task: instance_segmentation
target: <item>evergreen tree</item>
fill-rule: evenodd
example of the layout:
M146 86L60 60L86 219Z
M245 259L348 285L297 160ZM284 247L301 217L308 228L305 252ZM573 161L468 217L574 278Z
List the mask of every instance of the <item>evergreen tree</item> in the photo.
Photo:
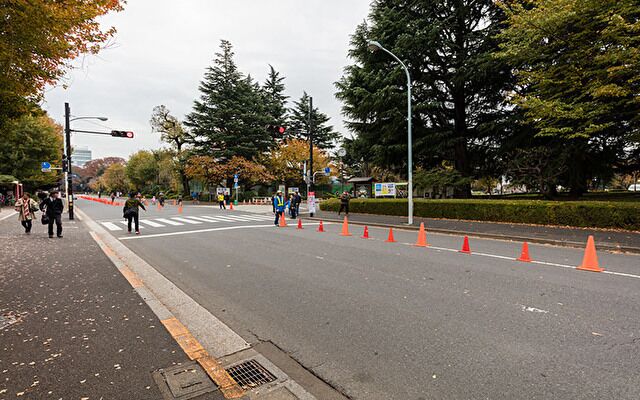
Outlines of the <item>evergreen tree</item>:
M531 128L530 140L536 142L553 142L561 154L555 157L567 162L561 168L566 171L556 182L571 188L572 194L579 195L586 191L590 178L612 176L612 166L627 158L626 153L639 148L632 138L640 132L640 8L636 0L531 0L524 6L516 2L500 2L508 14L507 27L500 36L503 40L501 57L515 68L519 84L512 101L523 110L525 120Z
M495 37L501 25L504 13L490 0L374 0L368 21L359 25L352 37L349 55L356 63L345 68L345 74L337 84L337 97L343 101L343 112L348 119L347 126L371 152L374 164L406 174L407 146L406 117L406 78L404 72L395 60L383 51L371 53L367 47L368 39L377 40L406 63L413 81L413 104L414 158L416 166L429 169L446 161L452 161L457 171L464 177L473 176L477 158L481 164L486 149L498 145L505 123L504 92L509 86L510 74L504 62L491 56L497 48ZM470 185L456 192L457 197L470 197Z
M309 126L309 96L305 91L299 101L294 101L293 107L289 111L289 117L288 126L285 136L289 139L297 139L308 140ZM318 108L314 106L311 115L313 131L313 138L314 146L323 149L329 149L334 147L335 143L340 136L331 125L327 125L330 119L326 114L320 112Z
M273 121L272 124L282 124L286 121L287 115L286 103L289 96L284 95L285 86L283 82L285 78L279 75L281 74L275 70L273 66L269 65L270 70L267 78L262 87L262 91L266 100L267 112Z
M195 101L192 113L188 115L185 124L190 127L194 138L195 151L221 159L229 159L235 155L250 159L269 150L274 144L273 138L265 128L270 120L264 98L257 83L249 76L245 77L238 69L233 59L234 55L230 41L222 40L221 51L217 53L213 65L208 68L199 87L201 94L200 99Z

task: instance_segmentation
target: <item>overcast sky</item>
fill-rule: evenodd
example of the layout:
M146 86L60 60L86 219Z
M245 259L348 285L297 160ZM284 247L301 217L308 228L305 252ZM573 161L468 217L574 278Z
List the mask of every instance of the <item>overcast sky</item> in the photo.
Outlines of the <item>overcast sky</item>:
M222 39L229 40L233 44L239 69L263 83L270 63L286 77L287 95L296 100L306 91L314 97L314 105L331 117L331 122L340 132L345 133L340 112L340 103L335 97L334 82L341 77L343 68L349 63L347 56L350 36L368 14L370 0L134 0L130 0L122 12L101 19L105 26L115 26L118 31L114 45L95 56L84 57L66 77L67 90L60 85L47 91L43 106L56 121L63 123L64 101L70 102L72 115L83 116L107 116L108 122L76 121L72 126L77 129L97 130L112 129L133 130L136 135L134 140L76 133L72 139L72 145L87 146L93 151L93 157L119 156L126 157L135 151L160 147L159 135L152 133L148 122L154 105L164 104L180 119L191 111L193 100L199 96L198 87L206 67L210 65Z

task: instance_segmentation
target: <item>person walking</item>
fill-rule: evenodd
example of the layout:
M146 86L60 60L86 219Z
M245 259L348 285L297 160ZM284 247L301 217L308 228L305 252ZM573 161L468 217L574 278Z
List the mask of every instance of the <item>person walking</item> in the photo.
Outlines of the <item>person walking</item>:
M116 196L115 192L112 192L110 196L111 200L111 203L114 203Z
M288 204L289 212L291 218L294 219L296 218L295 209L295 198L293 194L290 194L289 199L287 203Z
M22 197L15 203L15 209L18 213L19 220L21 224L25 229L25 233L28 235L30 234L32 227L32 223L35 218L35 213L38 209L38 204L35 200L31 199L28 193L24 193Z
M300 192L295 192L294 199L295 208L295 212L296 216L299 216L300 212L299 213L300 206L302 199L299 193Z
M274 198L273 203L275 216L275 220L274 222L275 226L278 226L280 217L284 218L285 206L286 208L285 201L283 195L281 191L278 191L276 196Z
M135 229L135 233L139 235L140 234L139 225L139 207L146 211L144 204L131 192L128 199L127 199L123 208L123 216L127 221L128 233L131 233L132 224L132 220L134 221Z
M348 216L349 212L349 204L350 196L347 191L344 191L340 197L340 203L341 201L340 208L338 214L339 216L342 211L344 211L346 216Z
M219 208L222 209L226 209L225 202L225 198L224 194L220 193L219 193L217 197L217 199L219 203Z
M61 216L64 210L64 206L62 201L59 196L59 192L54 190L50 193L49 197L45 198L40 205L40 210L44 212L48 219L48 232L49 238L53 238L53 225L55 222L56 228L56 233L58 238L62 238L62 230L63 232Z
M160 207L164 207L165 197L163 192L160 192L159 194L158 201L160 205Z

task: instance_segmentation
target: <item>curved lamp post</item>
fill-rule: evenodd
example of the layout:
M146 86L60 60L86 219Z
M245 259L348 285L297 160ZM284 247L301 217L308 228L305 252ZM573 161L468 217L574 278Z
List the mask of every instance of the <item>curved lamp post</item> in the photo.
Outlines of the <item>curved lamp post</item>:
M408 142L408 224L413 225L413 184L412 161L412 131L411 80L408 68L395 54L385 48L377 41L369 40L368 45L369 50L374 51L381 50L387 53L395 59L402 67L406 73L407 83L407 120Z

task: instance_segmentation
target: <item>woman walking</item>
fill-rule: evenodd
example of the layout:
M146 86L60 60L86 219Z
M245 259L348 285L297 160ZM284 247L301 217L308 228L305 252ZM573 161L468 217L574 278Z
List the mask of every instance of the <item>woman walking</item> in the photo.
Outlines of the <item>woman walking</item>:
M146 211L146 209L142 203L139 199L135 197L135 193L131 192L128 199L127 199L123 208L123 215L127 220L128 233L131 233L132 224L132 220L134 221L136 234L140 235L139 226L139 207Z
M19 219L22 225L25 229L25 234L30 234L32 227L32 223L35 218L35 213L38 209L38 204L35 200L31 199L28 193L24 193L22 197L15 204L15 209L18 213Z

